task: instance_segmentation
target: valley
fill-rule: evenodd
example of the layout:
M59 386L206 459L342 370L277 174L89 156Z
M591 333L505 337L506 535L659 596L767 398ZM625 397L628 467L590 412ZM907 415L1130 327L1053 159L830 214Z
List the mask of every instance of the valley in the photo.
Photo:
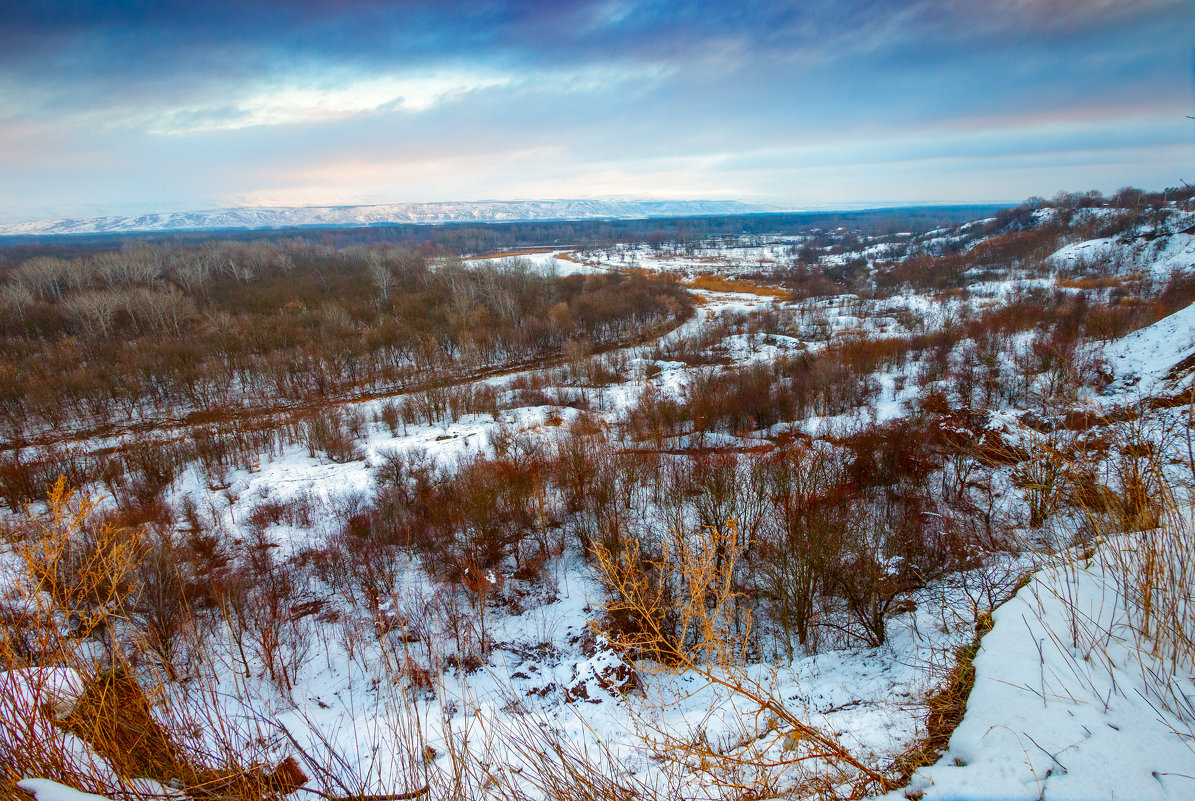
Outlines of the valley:
M51 800L64 786L110 798L277 798L306 790L328 799L437 798L972 798L997 785L1001 798L1082 797L1185 798L1195 772L1192 652L1192 357L1195 346L1195 192L1060 195L973 220L904 227L803 224L787 232L637 237L512 254L434 253L381 242L336 248L289 236L182 246L141 242L70 258L43 255L0 266L4 331L0 498L4 503L0 612L5 622L0 697L0 789ZM79 709L121 720L101 699L116 694L156 723L130 742L81 725ZM1115 754L1116 776L1097 770Z

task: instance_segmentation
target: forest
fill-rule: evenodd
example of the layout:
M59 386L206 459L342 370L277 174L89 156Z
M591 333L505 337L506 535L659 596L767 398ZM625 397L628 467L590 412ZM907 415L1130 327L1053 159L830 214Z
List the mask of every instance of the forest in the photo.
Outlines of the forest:
M513 266L480 270L449 260L434 264L417 252L384 248L332 251L314 246L236 245L221 243L186 250L139 245L70 260L36 256L5 273L3 292L3 353L0 357L4 439L15 445L44 431L94 430L120 423L150 425L177 418L201 419L409 389L558 358L570 348L599 350L640 339L683 320L692 310L684 292L668 283L631 275L572 276L561 278Z

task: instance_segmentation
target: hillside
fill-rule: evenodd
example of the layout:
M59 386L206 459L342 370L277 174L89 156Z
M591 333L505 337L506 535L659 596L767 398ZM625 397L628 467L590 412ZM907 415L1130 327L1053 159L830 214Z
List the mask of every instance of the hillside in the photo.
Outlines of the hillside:
M297 241L131 246L63 259L40 256L6 270L0 492L5 504L0 600L5 629L0 694L0 791L51 801L139 798L643 798L1187 798L1195 785L1191 504L1195 295L1195 192L1062 195L970 221L895 231L811 225L793 232L677 237L465 260L380 244L339 249Z
M555 200L545 201L503 201L411 203L375 205L309 207L236 207L194 212L151 213L142 215L58 219L0 225L0 236L44 236L112 233L255 229L389 225L402 224L487 223L510 221L573 220L750 214L777 210L767 205L728 201Z

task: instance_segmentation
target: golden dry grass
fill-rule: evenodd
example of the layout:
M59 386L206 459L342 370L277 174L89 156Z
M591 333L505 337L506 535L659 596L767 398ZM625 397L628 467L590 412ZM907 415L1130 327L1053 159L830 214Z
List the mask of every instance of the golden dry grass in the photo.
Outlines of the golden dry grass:
M1120 276L1085 277L1079 278L1072 277L1058 278L1056 282L1057 287L1090 291L1115 288L1128 284L1140 282L1144 276L1139 273L1130 273Z
M718 292L749 294L765 297L771 297L783 300L792 300L792 294L783 288L761 284L747 280L729 278L717 275L702 275L695 278L682 281L683 286L693 289Z
M844 746L835 734L811 724L791 709L772 684L747 671L746 649L753 623L750 614L738 609L732 578L743 545L733 519L721 529L712 528L671 554L667 545L658 561L646 558L635 540L616 553L597 546L595 556L603 581L612 597L605 609L609 618L622 624L601 633L624 653L640 654L661 666L656 670L688 674L746 704L751 711L742 713L743 731L737 745L715 745L695 731L678 732L650 722L638 721L647 733L645 742L655 758L700 778L703 785L715 790L722 798L768 797L788 791L839 801L862 798L895 788L891 777ZM654 577L666 570L680 571L686 590L674 599ZM680 637L667 633L665 620L675 618Z
M948 747L951 736L964 717L969 696L974 686L976 674L974 660L978 653L982 636L991 630L992 620L990 613L985 613L977 623L977 633L972 642L959 646L953 653L955 661L944 682L926 697L926 735L907 749L895 759L889 772L898 776L900 785L906 784L918 769L935 764Z

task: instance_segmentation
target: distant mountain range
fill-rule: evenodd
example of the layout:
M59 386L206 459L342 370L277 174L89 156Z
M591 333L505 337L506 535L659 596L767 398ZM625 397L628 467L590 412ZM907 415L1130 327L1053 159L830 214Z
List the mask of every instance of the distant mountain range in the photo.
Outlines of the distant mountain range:
M752 214L780 211L781 207L722 200L661 201L616 200L546 200L536 201L443 202L348 206L278 207L236 207L194 212L176 212L88 218L69 218L0 225L0 235L23 236L183 231L230 229L260 229L321 226L330 227L402 224L487 223L614 218L627 219L661 217Z

